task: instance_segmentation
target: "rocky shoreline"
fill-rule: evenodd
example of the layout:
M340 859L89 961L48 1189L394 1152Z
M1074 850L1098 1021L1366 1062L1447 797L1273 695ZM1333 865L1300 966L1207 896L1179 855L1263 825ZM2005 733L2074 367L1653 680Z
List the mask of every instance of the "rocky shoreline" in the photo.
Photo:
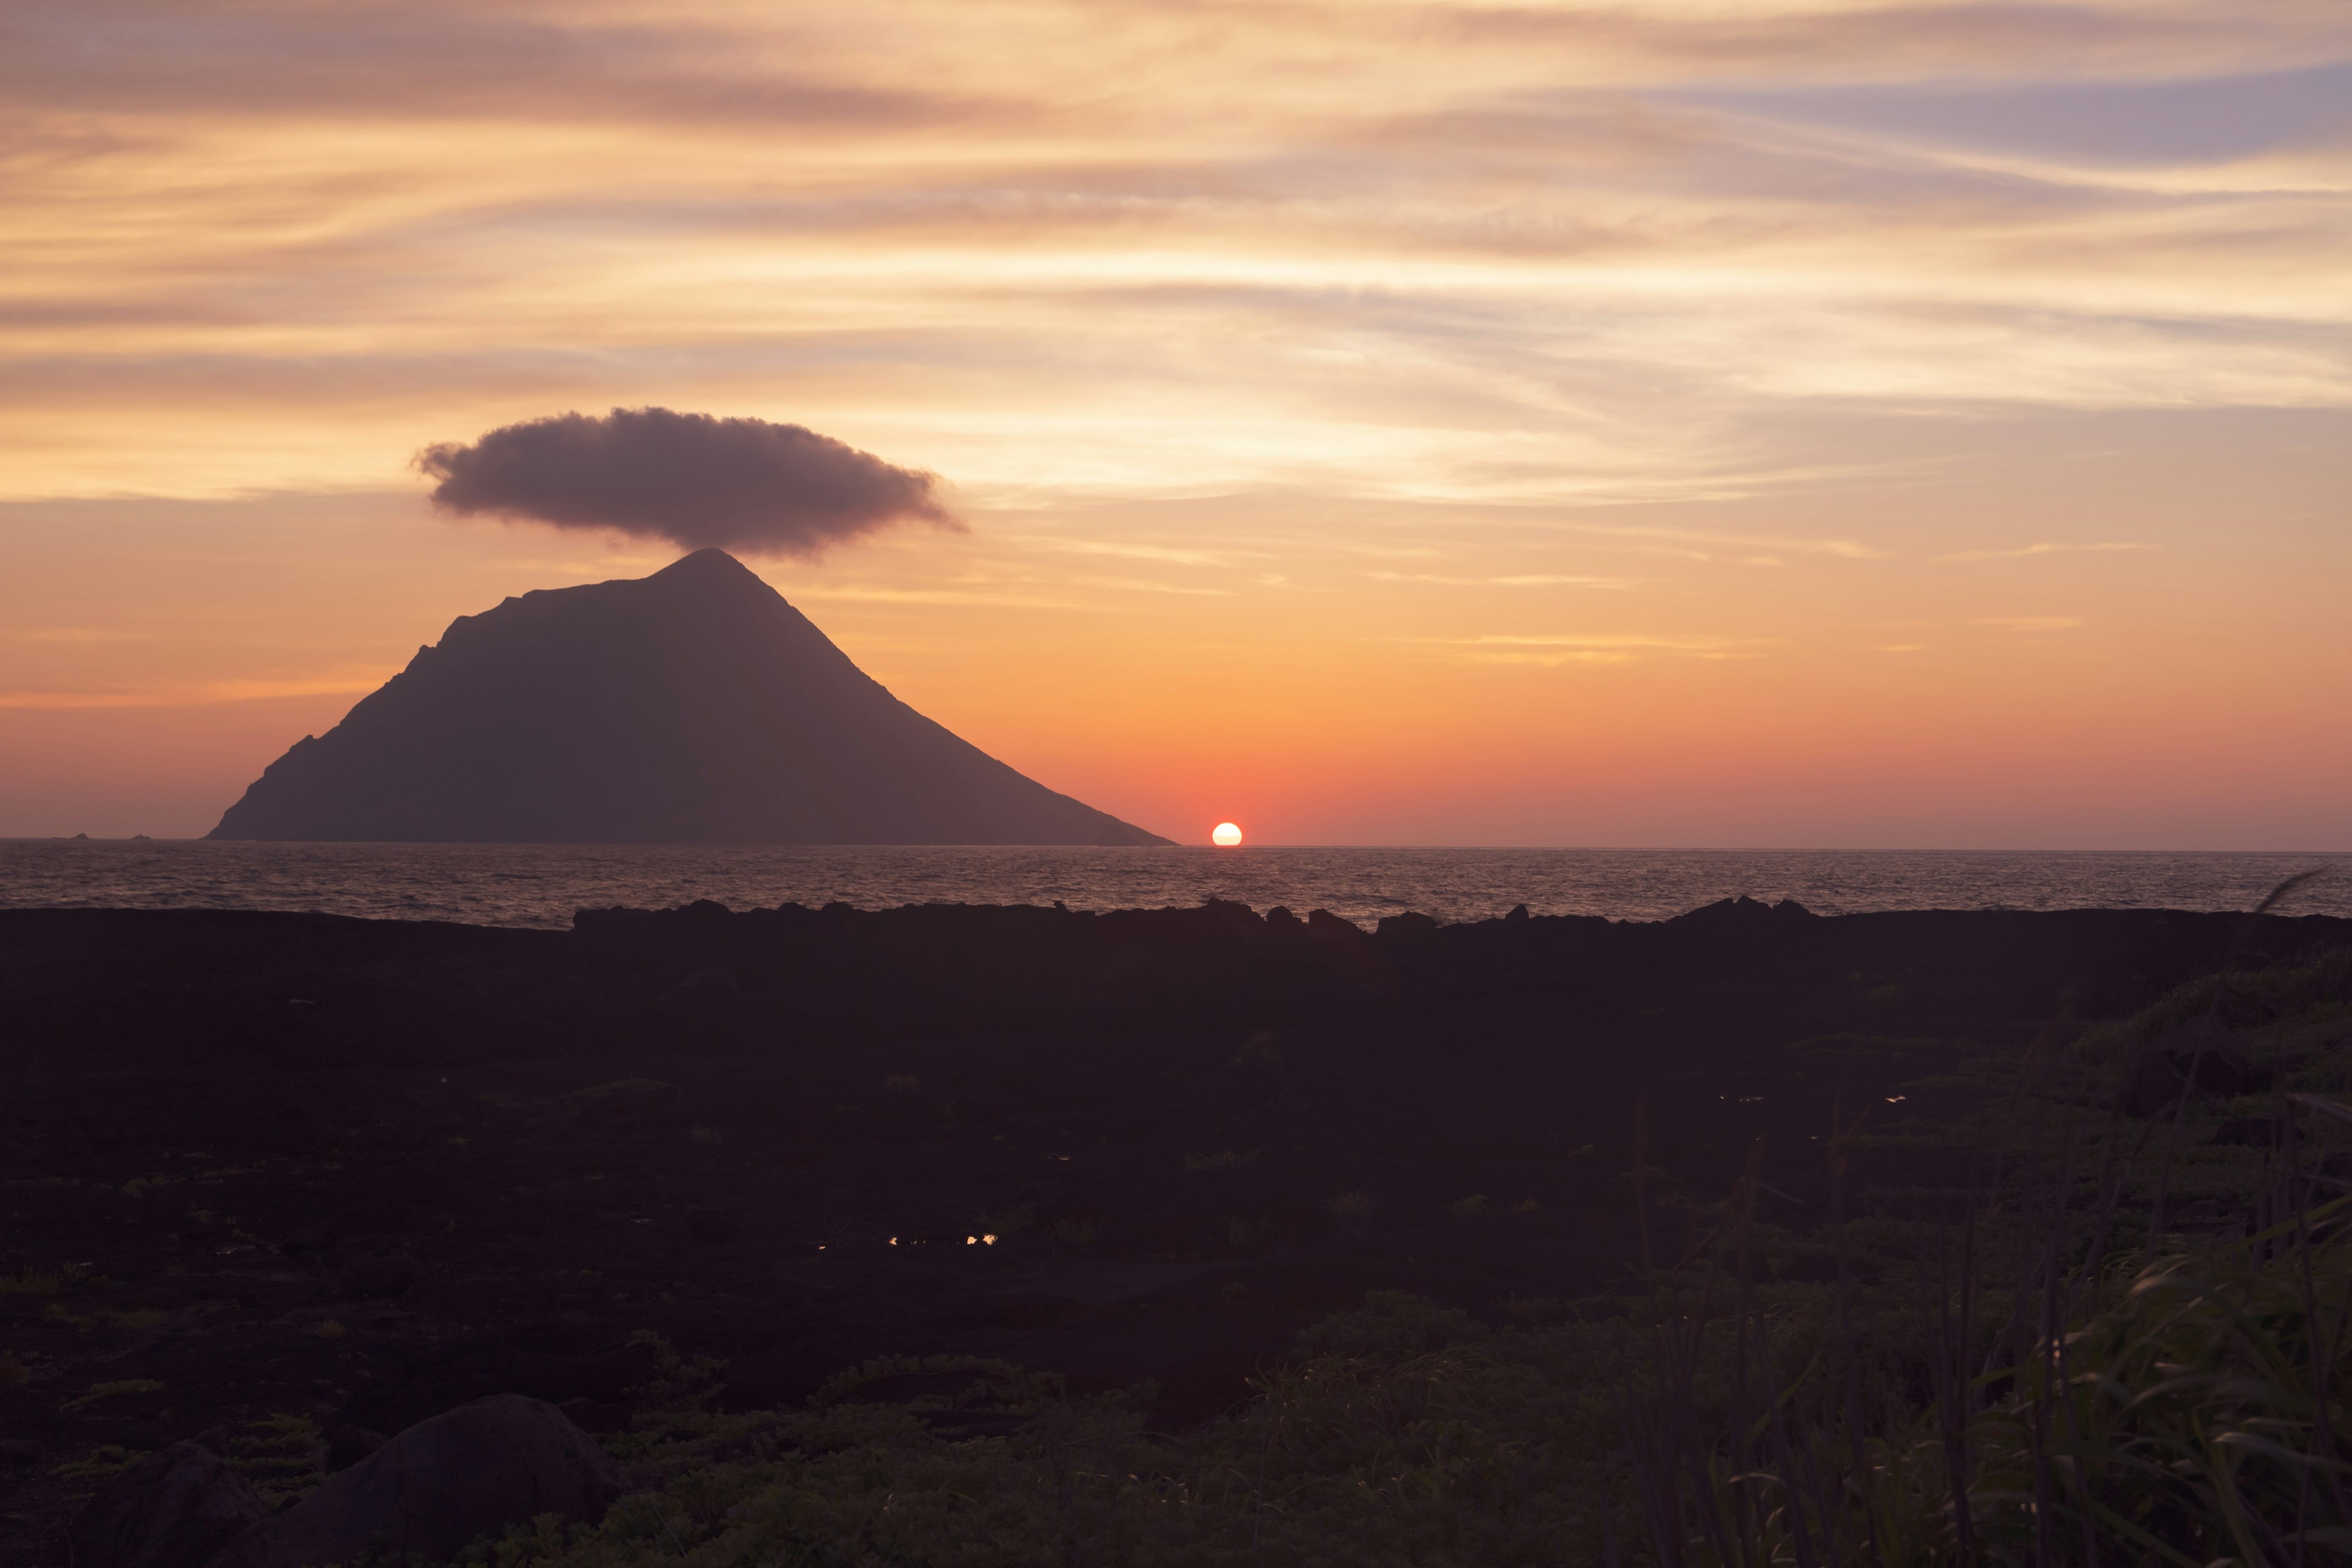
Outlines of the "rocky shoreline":
M2147 911L1910 913L1822 918L1739 900L1660 923L1520 917L1450 927L1407 915L1367 932L1333 917L1227 906L1103 914L958 906L583 912L570 932L215 911L0 910L0 1007L10 1090L0 1116L0 1564L66 1562L66 1520L143 1457L205 1434L275 1510L391 1435L491 1394L543 1400L591 1432L620 1424L662 1371L660 1347L722 1360L723 1403L790 1405L843 1369L885 1355L982 1354L1066 1374L1075 1389L1148 1386L1151 1425L1179 1430L1230 1407L1300 1328L1376 1290L1407 1290L1486 1315L1518 1301L1601 1294L1729 1187L1762 1139L1760 1190L1776 1223L1800 1232L1827 1215L1822 1137L1857 1133L1850 1203L1913 1216L1962 1205L1975 1179L1964 1136L1984 1064L2132 1013L2200 973L2284 962L2352 943L2352 921Z

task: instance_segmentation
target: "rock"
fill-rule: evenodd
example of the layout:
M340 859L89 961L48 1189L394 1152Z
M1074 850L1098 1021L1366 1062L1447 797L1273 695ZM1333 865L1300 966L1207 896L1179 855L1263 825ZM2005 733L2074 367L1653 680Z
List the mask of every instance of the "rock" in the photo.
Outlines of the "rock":
M346 1423L336 1426L327 1438L326 1468L329 1473L340 1473L371 1456L388 1441L383 1434Z
M1221 922L1224 928L1244 941L1262 938L1266 932L1265 925L1246 903L1212 898L1205 900L1202 907ZM1055 909L1066 910L1066 907L1057 900Z
M316 1224L299 1230L279 1244L278 1250L282 1256L298 1262L322 1262L331 1256L340 1239L337 1230L331 1225Z
M415 1285L418 1272L416 1263L404 1252L363 1253L346 1265L338 1279L341 1293L347 1297L366 1300L394 1298L404 1294Z
M1504 917L1505 921L1514 924L1526 922L1531 918L1528 905L1520 903L1514 906Z
M0 1467L16 1468L36 1465L41 1458L41 1446L37 1442L22 1439L0 1440Z
M1717 923L1732 921L1748 921L1769 917L1771 912L1770 906L1745 894L1735 898L1727 898L1690 910L1672 918L1675 921L1699 923Z
M662 991L656 999L656 1006L667 1010L694 1012L729 1006L739 999L741 988L733 971L724 968L708 968L690 974Z
M2146 1119L2170 1113L2186 1094L2228 1097L2251 1090L2258 1080L2242 1042L2234 1033L2209 1016L2200 1016L2147 1043L2126 1062L2117 1104L2126 1114Z
M659 1360L650 1346L634 1342L602 1347L590 1353L565 1353L548 1325L446 1342L415 1352L378 1382L357 1392L336 1417L336 1423L395 1433L460 1405L494 1394L519 1394L556 1404L580 1397L609 1404L625 1403L631 1390L657 1375Z
M691 1211L686 1220L687 1234L693 1239L705 1244L717 1245L733 1241L740 1236L743 1226L739 1215L728 1211L704 1208Z
M127 1450L142 1454L150 1454L159 1451L167 1446L168 1438L165 1429L152 1420L128 1419L116 1424L109 1429L108 1441Z
M121 1474L78 1513L67 1531L74 1568L201 1568L224 1548L265 1521L268 1512L260 1499L219 1453L199 1441L176 1442Z
M1361 948L1370 940L1360 927L1324 909L1314 909L1306 917L1306 931L1308 935L1327 942L1350 948Z
M1416 911L1407 911L1397 915L1381 917L1378 921L1377 934L1383 938L1418 937L1435 932L1439 923L1432 917ZM1327 912L1318 910L1310 916L1310 925L1316 916Z
M584 1432L599 1436L627 1430L632 1414L626 1405L582 1397L562 1401L559 1407L567 1418Z
M353 1562L369 1553L373 1560L446 1560L466 1546L547 1512L593 1524L626 1488L614 1461L553 1405L508 1394L473 1402L403 1431L359 1463L333 1477L298 1506L250 1530L214 1561L208 1568L302 1568Z
M2171 1064L2158 1054L2140 1053L2126 1062L2116 1103L2125 1114L2146 1119L2168 1112L2179 1102L2185 1086Z

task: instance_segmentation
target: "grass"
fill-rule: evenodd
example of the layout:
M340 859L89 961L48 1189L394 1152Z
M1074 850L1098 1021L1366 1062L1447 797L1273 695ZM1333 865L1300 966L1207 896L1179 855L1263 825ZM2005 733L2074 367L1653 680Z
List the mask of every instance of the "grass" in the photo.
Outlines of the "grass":
M56 1295L85 1284L95 1283L86 1263L66 1263L52 1268L44 1269L27 1266L12 1274L0 1275L0 1296L17 1295Z
M82 1459L55 1468L48 1473L55 1479L68 1480L89 1479L111 1477L128 1469L148 1457L148 1451L118 1445L99 1445Z
M240 1472L271 1510L307 1496L324 1481L322 1436L315 1421L302 1415L279 1412L246 1424L230 1437L226 1457L231 1467Z
M59 1410L68 1411L84 1408L107 1399L139 1395L161 1391L165 1385L163 1382L151 1379L130 1379L104 1382L94 1384L82 1394L61 1405Z
M2258 1054L2308 1053L2343 1032L2352 954L2287 969L2210 977L2111 1027L2051 1034L2031 1053L1979 1056L1967 1080L1990 1098L1969 1134L1979 1173L1962 1221L1843 1213L1801 1235L1756 1217L1760 1153L1728 1194L1677 1195L1690 1225L1655 1228L1656 1264L1607 1300L1505 1300L1496 1323L1408 1296L1381 1294L1311 1329L1236 1414L1181 1436L1145 1429L1148 1391L1080 1400L1049 1376L983 1361L877 1362L835 1381L804 1408L730 1415L711 1409L716 1366L670 1358L618 1449L655 1482L590 1529L543 1521L470 1556L502 1568L902 1564L1515 1568L1899 1568L1990 1564L2318 1565L2352 1554L2352 1198L2318 1173L2352 1131L2315 1111L2277 1151L2210 1145L2221 1117L2289 1111L2280 1096L2192 1106L2168 1123L2137 1124L2105 1110L2105 1085L2131 1045L2207 1006L2250 1031ZM2284 1088L2326 1094L2352 1083L2352 1050L2299 1059ZM1328 1205L1343 1233L1362 1234L1375 1204L1358 1191ZM1824 1140L1835 1200L1861 1134ZM1661 1173L1637 1171L1629 1184L1656 1195Z
M1661 1320L1646 1375L1625 1378L1622 1411L1651 1562L1676 1565L1807 1563L2285 1563L2352 1546L2352 1517L2336 1443L2352 1409L2352 1242L2335 1229L2347 1199L2302 1205L2292 1172L2281 1183L2266 1229L2184 1250L2105 1252L2101 1239L2113 1208L2095 1208L2077 1227L1971 1225L1951 1238L1908 1294L1837 1292L1832 1312L1792 1313L1754 1289L1744 1257L1708 1279L1700 1302ZM1891 1333L1857 1327L1856 1305L1895 1314ZM2028 1240L2025 1268L2004 1275L1990 1259Z
M2351 1537L2333 1444L2347 1418L2344 1292L2352 1286L2352 1242L2313 1237L2336 1213L2324 1207L2197 1253L2085 1258L2025 1290L1981 1261L2018 1239L1990 1221L1934 1257L1935 1228L1853 1224L1836 1245L1881 1280L1870 1289L1766 1281L1728 1219L1717 1250L1663 1273L1636 1306L1531 1302L1505 1328L1411 1297L1385 1294L1316 1327L1237 1415L1177 1438L1144 1430L1141 1397L1070 1399L1053 1378L987 1362L877 1363L833 1384L803 1410L717 1415L694 1386L715 1369L678 1373L620 1445L661 1486L626 1500L596 1529L537 1529L509 1538L498 1561L591 1568L650 1568L653 1563L1293 1565L1659 1564L2194 1563L2327 1562ZM2059 1333L2037 1327L2071 1289L2080 1296Z

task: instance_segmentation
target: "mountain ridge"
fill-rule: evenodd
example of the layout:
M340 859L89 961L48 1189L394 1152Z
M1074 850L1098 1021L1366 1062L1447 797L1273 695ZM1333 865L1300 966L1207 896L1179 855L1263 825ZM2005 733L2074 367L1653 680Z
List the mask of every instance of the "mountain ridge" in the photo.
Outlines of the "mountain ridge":
M1171 841L1055 792L989 756L889 694L770 585L724 551L706 548L645 577L532 591L453 621L446 632L322 736L306 736L266 769L208 837L221 839L475 842L1162 845Z

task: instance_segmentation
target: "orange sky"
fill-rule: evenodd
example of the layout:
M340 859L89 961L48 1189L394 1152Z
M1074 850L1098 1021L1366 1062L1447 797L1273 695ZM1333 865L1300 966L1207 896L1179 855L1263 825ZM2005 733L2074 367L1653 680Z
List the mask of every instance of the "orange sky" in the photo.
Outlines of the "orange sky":
M969 533L909 530L758 569L898 695L1036 778L1181 840L1231 817L1260 842L2352 847L2352 11L2335 0L1986 5L1775 0L1477 5L1402 0L926 0L884 5L111 5L11 6L0 51L0 835L199 833L289 742L326 727L452 620L516 592L655 569L660 548L432 515L412 455L521 418L647 404L799 423L946 479Z

